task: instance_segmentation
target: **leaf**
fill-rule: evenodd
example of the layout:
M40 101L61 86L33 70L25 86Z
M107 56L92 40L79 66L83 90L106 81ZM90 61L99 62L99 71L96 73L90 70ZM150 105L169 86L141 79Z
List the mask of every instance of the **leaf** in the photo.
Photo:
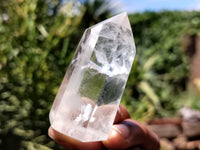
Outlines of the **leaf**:
M139 88L150 98L155 107L159 108L160 106L159 98L155 93L153 89L147 82L143 81L142 80L139 84Z
M152 67L156 61L160 56L157 54L152 55L149 59L148 58L144 65L143 69L146 71L149 71Z

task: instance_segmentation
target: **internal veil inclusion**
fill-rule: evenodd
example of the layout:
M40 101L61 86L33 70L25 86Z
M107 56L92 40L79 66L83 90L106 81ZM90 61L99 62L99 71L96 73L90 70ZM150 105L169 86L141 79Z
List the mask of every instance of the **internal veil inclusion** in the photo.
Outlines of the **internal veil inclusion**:
M113 124L117 109L121 99L134 58L136 50L130 24L126 13L122 13L118 15L97 24L89 28L85 31L77 49L73 59L67 71L53 104L50 113L50 122L52 127L59 132L76 139L85 142L106 140Z

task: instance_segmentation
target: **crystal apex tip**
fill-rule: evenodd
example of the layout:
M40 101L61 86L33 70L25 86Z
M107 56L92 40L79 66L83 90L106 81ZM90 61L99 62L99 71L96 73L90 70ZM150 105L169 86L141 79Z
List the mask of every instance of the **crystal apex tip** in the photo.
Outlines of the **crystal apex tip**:
M120 13L116 15L101 22L97 24L90 27L91 28L93 28L101 24L109 22L114 23L120 26L122 26L126 28L131 30L131 28L127 12L123 12L121 13Z

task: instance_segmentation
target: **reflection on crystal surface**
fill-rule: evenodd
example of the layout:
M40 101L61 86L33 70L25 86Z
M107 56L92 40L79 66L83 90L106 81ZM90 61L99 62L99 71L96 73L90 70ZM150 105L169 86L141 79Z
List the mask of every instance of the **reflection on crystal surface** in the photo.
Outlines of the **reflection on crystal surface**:
M106 140L112 126L121 97L122 96L135 54L135 47L130 25L126 13L122 13L87 29L84 34L66 74L56 97L50 113L50 122L52 127L56 130L64 134L84 142Z

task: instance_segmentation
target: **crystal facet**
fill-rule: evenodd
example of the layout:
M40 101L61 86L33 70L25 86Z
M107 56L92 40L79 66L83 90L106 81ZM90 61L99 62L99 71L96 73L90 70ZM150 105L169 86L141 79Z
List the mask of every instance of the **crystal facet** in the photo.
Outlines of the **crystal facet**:
M110 131L123 93L136 51L133 37L128 17L126 13L122 13L95 25L87 29L86 30L79 44L73 59L67 71L56 97L50 112L50 122L52 127L59 132L76 139L86 142L106 140Z

